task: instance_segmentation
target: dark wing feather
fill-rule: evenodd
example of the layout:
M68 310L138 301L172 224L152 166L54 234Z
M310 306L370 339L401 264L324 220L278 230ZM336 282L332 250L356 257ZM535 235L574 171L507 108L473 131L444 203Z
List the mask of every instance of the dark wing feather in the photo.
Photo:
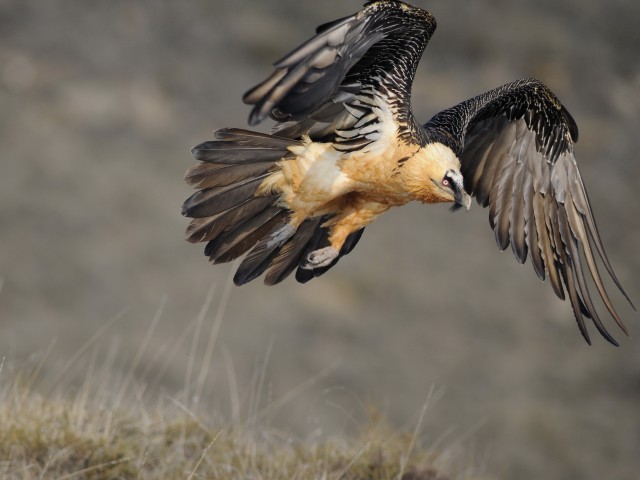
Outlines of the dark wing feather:
M275 70L270 77L246 93L243 99L246 103L254 106L248 121L253 126L269 116L279 122L274 131L280 135L296 138L303 134L310 134L314 140L325 135L334 136L336 129L348 129L370 110L372 104L365 99L392 90L396 97L401 97L399 104L407 106L405 114L409 115L409 100L414 74L423 51L436 26L434 17L424 10L394 0L380 0L367 3L363 9L355 14L326 24L318 28L315 36L274 64Z
M582 335L590 342L584 319L590 319L604 338L613 344L618 345L600 320L589 289L589 277L610 314L621 329L627 332L608 295L599 272L592 244L613 281L630 303L608 260L600 239L574 155L574 145L578 136L577 126L566 109L546 86L534 79L524 79L485 93L439 113L424 126L427 132L442 138L460 156L466 188L482 206L490 206L489 220L500 248L505 249L510 243L516 259L523 264L530 255L535 273L543 280L547 275L558 298L564 299L566 290Z

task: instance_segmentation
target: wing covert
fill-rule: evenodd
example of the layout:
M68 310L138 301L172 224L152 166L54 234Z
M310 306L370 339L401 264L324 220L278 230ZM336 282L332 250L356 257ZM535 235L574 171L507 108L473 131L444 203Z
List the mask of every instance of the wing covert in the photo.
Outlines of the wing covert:
M607 310L621 329L628 334L605 289L596 260L595 251L613 281L630 303L610 264L601 241L574 154L574 144L578 137L577 126L568 111L545 85L535 79L523 79L482 94L437 114L424 126L428 134L439 137L459 155L466 190L484 207L489 207L489 221L501 251L511 245L515 258L523 264L529 256L535 272L542 279L548 278L556 295L563 300L567 294L582 334L590 344L585 318L590 319L604 338L613 344L618 344L604 326L593 303L588 283L592 281Z
M351 105L351 109L365 110L371 106L365 102L355 102L356 96L389 90L398 98L398 105L409 104L409 96L416 68L424 49L436 26L434 16L423 10L395 0L380 0L366 3L364 8L355 14L318 27L316 35L274 64L275 70L271 76L245 94L243 101L253 106L248 123L255 126L269 115L280 124L275 127L280 135L295 137L308 133L318 123L330 124L331 128L324 128L322 133L329 134L354 122L354 118L344 104ZM317 132L312 138L323 135Z

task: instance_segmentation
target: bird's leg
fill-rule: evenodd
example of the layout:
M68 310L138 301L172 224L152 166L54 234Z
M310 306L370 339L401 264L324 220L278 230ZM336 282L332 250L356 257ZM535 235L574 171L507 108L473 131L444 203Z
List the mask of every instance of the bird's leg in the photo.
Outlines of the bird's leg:
M316 250L309 253L301 267L308 270L329 266L339 255L339 250L338 250L332 246L328 246Z
M352 201L352 202L338 214L330 219L324 226L329 228L329 246L315 250L309 253L301 266L305 269L314 269L329 266L335 259L339 257L341 249L349 235L359 230L367 225L378 216L390 208L390 206L376 202L360 200Z

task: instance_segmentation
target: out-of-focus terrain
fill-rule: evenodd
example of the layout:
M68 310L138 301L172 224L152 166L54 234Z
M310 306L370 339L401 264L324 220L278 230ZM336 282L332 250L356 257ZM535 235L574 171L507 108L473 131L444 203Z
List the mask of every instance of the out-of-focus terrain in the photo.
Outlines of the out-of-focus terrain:
M357 10L357 1L114 1L110 2L7 0L0 3L0 258L0 355L11 365L48 352L41 376L43 386L58 379L72 388L84 373L85 354L67 368L65 363L85 345L98 356L119 352L114 367L127 371L165 297L161 318L139 363L140 379L161 394L183 390L199 311L214 285L213 312L219 304L231 267L208 265L199 247L182 240L187 221L179 215L180 204L190 191L181 178L192 161L188 149L222 126L245 126L248 110L240 95L270 72L270 64L308 37L316 25ZM257 282L231 291L211 363L210 386L199 402L213 411L232 412L229 379L235 379L241 396L255 372L266 372L263 397L276 400L292 392L291 400L273 415L274 426L302 438L347 433L366 420L369 405L375 406L396 425L411 428L430 392L436 389L425 418L426 442L462 443L489 472L501 478L634 479L640 470L640 319L616 292L611 292L634 337L612 348L592 330L593 346L588 347L580 336L568 304L556 300L548 284L541 284L528 263L521 268L508 252L498 253L485 212L475 204L470 212L452 214L445 208L414 205L390 212L368 229L356 250L325 276L301 287L292 279L274 288ZM434 13L439 25L419 69L413 96L415 115L425 120L442 108L516 78L533 75L548 84L571 111L581 129L577 156L609 257L631 298L640 303L640 163L637 158L640 147L640 4L621 0L462 1L417 2ZM124 316L89 346L87 340L122 310ZM204 350L214 314L208 314L197 347ZM299 392L296 387L324 372L313 384Z

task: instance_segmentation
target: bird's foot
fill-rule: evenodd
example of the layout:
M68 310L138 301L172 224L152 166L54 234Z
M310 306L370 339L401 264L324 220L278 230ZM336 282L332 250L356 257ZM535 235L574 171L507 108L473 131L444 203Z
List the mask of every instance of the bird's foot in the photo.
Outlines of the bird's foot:
M311 252L308 254L303 264L301 264L301 268L309 270L325 267L330 265L339 255L339 251L330 245L329 247L322 248Z

